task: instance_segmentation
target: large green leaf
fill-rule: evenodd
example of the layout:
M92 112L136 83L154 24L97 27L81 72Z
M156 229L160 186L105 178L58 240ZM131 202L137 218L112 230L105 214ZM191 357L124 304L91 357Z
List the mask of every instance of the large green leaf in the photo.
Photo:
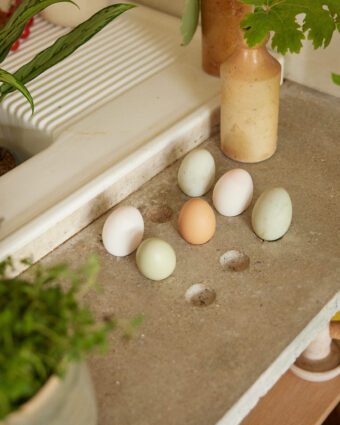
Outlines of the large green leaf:
M60 2L67 2L75 4L72 0L26 0L18 5L15 10L13 14L9 20L0 32L0 64L6 57L9 52L11 47L15 41L19 38L29 20L48 6L55 3Z
M2 69L0 69L0 81L6 83L15 90L19 90L26 98L29 102L31 106L32 110L32 114L34 110L34 105L33 100L29 92L25 86L14 76L8 72Z
M340 32L340 0L240 0L246 4L256 4L254 13L248 14L241 23L242 28L249 28L245 36L249 46L253 46L261 43L266 39L266 32L273 31L274 35L272 39L272 47L277 49L280 53L285 54L288 50L293 53L299 53L302 46L302 40L307 38L312 41L315 49L328 46L336 29ZM299 24L296 18L300 13L303 17L303 25Z
M101 10L67 34L58 39L54 44L41 52L28 63L24 65L14 73L15 77L25 84L56 64L60 62L74 52L78 48L85 43L109 23L121 14L136 6L129 4L114 4ZM7 84L3 84L0 89L0 102L5 95L15 90Z
M335 84L340 85L340 74L338 74L332 73L332 79Z
M200 0L186 0L184 9L182 17L182 24L180 29L183 37L182 45L186 45L190 42L194 35L198 25L200 8Z

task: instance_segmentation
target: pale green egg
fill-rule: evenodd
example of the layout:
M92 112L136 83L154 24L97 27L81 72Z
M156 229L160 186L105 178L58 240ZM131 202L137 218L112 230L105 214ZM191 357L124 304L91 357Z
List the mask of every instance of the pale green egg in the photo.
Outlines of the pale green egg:
M175 252L171 246L163 240L158 238L148 238L139 245L136 255L137 266L139 270L146 278L157 281L165 279L172 274L176 266L176 257Z
M213 157L210 152L204 149L196 149L186 155L181 164L178 173L178 185L185 194L191 197L199 197L208 192L215 180L215 162Z
M252 212L252 227L257 236L266 241L273 241L282 237L288 230L290 226L292 218L292 204L291 199L288 193L284 188L278 187L274 187L263 192L257 200Z

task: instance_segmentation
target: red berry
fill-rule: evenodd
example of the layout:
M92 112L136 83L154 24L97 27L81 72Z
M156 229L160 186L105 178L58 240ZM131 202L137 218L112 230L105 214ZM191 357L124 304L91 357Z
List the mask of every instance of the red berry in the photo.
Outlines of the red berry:
M12 51L16 51L18 48L20 44L20 41L18 40L12 45L11 50Z
M30 28L34 22L34 18L31 18L28 22L26 26L26 27Z
M14 12L15 11L15 7L13 5L8 12L7 14L8 18L10 18Z
M29 36L30 32L30 27L26 26L20 38L23 39L27 38Z
M0 11L0 26L3 26L6 22L7 18L7 14L4 12Z

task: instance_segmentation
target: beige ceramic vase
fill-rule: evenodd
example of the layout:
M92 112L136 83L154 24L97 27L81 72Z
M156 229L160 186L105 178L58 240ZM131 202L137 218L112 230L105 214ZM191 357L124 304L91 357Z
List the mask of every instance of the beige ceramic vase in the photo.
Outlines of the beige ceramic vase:
M68 372L63 379L52 376L37 394L17 411L9 415L4 421L0 421L0 425L96 425L97 421L97 411L94 391L91 379L86 364L74 364L69 367Z
M237 36L241 21L245 15L251 11L251 6L246 5L236 0L201 0L201 7L202 33L202 65L204 70L211 75L220 76L220 66L231 54L234 50L237 44Z
M56 25L67 27L75 27L89 18L95 13L109 4L109 0L73 0L78 6L78 8L74 5L66 3L60 3L52 5L43 10L41 14L45 19L52 23Z
M240 162L251 163L259 162L271 157L276 150L277 142L281 64L269 54L266 48L266 42L253 48L248 47L244 38L244 31L240 31L238 46L233 53L224 63L221 67L221 89L222 93L221 104L221 149L230 158Z

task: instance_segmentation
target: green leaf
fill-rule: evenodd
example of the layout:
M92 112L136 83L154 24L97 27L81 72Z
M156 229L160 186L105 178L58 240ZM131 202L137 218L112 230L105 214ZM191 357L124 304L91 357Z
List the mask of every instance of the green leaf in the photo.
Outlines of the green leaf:
M41 52L28 63L24 65L14 73L14 76L25 84L38 76L45 71L63 60L70 55L77 49L86 42L118 16L128 10L135 7L135 5L127 4L115 4L101 10L67 34L61 37L51 46ZM0 89L1 95L0 102L5 95L13 91L13 88L7 84L3 84Z
M299 0L305 5L301 5L305 11L305 17L303 25L303 31L308 33L308 39L312 40L314 49L322 47L327 47L331 41L333 33L336 28L334 17L330 12L322 7L327 6L328 1L318 0L303 0L305 1Z
M12 87L13 90L18 90L24 95L31 105L32 113L34 112L34 105L33 100L29 92L22 82L18 80L15 76L6 71L2 69L0 69L0 81L11 87Z
M327 6L330 12L330 13L334 19L337 26L337 29L340 33L340 2L337 0L328 0L327 2Z
M254 12L247 15L241 23L241 28L250 28L245 35L248 45L252 47L263 42L266 37L265 32L273 31L272 47L277 49L280 53L284 54L288 51L298 54L302 46L302 40L306 38L312 41L315 49L328 46L336 29L340 32L340 0L240 0L246 4L256 4ZM296 16L303 13L304 18L301 26L297 21Z
M58 2L67 2L75 4L72 0L26 0L18 5L15 10L13 14L6 24L0 32L0 63L6 58L9 52L11 47L16 40L20 37L25 27L29 20L48 6Z
M241 23L241 27L248 30L245 33L245 38L249 47L253 47L259 44L262 44L266 39L270 30L270 22L262 16L266 13L261 9L259 9L258 12L246 15L245 19Z
M184 46L188 44L192 39L194 35L198 25L200 8L200 0L185 0L185 5L182 17L182 24L180 30L183 37L182 45Z
M135 316L131 322L132 329L133 328L135 328L141 325L144 319L143 315L139 314L140 315Z
M331 76L332 74L332 79L335 84L340 85L340 74L338 74L332 73Z
M13 266L12 261L10 257L7 257L6 259L0 262L0 278L3 278L8 267L9 268L13 268Z

